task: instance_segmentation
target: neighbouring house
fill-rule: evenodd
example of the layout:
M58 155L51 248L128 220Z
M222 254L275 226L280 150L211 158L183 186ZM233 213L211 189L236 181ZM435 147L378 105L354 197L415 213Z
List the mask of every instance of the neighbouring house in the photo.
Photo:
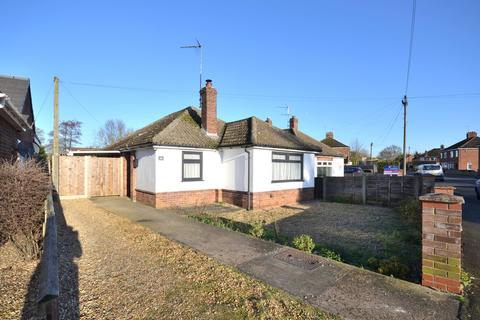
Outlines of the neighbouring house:
M211 80L207 80L205 87L200 91L201 99L201 109L188 107L168 115L134 132L120 141L106 148L111 151L117 151L126 156L125 174L127 183L127 193L132 199L154 207L191 206L217 202L223 202L249 209L265 208L294 203L303 200L310 200L314 198L314 183L317 172L317 156L343 158L323 144L300 131L297 117L291 117L289 129L282 129L275 127L270 118L265 121L252 117L228 123L217 118L217 91L213 86Z
M39 143L35 130L34 116L33 112L29 79L25 78L9 76L0 76L0 159L16 159L20 157L31 157L38 153Z
M334 136L333 132L327 132L326 134L326 138L321 141L324 144L331 148L335 151L338 152L343 155L345 164L346 162L347 164L350 160L349 155L350 157L350 147L335 139L334 140Z
M438 148L434 148L423 153L415 156L414 161L431 162L439 162L440 158L440 154L443 149L444 149L444 145L442 145Z
M444 169L450 169L470 171L479 171L479 159L480 137L477 136L477 132L471 131L466 133L466 138L444 149L440 153L440 163Z

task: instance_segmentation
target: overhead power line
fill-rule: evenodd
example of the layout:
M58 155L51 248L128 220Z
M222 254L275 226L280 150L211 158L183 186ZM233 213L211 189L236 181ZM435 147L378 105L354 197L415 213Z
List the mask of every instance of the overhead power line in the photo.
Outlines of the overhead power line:
M102 123L85 107L72 93L68 88L63 81L61 81L59 82L63 85L62 86L75 102L88 114L96 121L100 124Z
M412 12L411 21L410 36L409 49L408 58L407 69L406 78L405 95L407 95L409 83L411 65L411 61L412 57L414 34L415 26L416 6L416 0L413 0Z
M44 107L48 97L50 96L51 91L53 87L53 84L51 84L47 92L39 109L39 110L36 115L38 117L43 109L43 107Z

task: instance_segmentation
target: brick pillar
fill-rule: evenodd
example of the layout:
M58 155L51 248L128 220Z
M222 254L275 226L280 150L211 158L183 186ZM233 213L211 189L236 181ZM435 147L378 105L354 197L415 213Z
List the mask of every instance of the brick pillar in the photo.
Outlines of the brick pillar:
M444 193L432 193L419 197L422 204L422 285L446 292L461 294L463 289L460 282L461 264L461 242L462 220L462 205L464 201L463 197L456 196L452 194Z

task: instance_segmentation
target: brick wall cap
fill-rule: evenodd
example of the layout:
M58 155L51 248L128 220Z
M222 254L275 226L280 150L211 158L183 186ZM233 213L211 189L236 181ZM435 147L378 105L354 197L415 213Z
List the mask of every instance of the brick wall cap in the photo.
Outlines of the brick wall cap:
M435 183L434 186L434 188L438 188L451 190L455 190L456 188L454 186L448 185L441 183Z
M441 193L430 193L419 197L419 201L429 202L450 203L448 204L457 203L464 204L465 202L463 197L449 194Z

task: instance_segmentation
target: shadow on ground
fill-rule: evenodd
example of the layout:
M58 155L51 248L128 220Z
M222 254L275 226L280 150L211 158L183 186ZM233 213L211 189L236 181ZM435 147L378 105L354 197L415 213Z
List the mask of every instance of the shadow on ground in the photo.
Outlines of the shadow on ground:
M77 231L68 225L64 215L61 203L57 195L54 195L54 203L56 216L58 245L60 294L57 303L59 319L80 319L78 268L75 259L82 255L82 250ZM36 309L36 304L38 293L38 280L40 269L41 261L40 261L31 277L28 287L27 293L24 299L24 305L22 311L22 320L33 319L42 319L41 311Z

